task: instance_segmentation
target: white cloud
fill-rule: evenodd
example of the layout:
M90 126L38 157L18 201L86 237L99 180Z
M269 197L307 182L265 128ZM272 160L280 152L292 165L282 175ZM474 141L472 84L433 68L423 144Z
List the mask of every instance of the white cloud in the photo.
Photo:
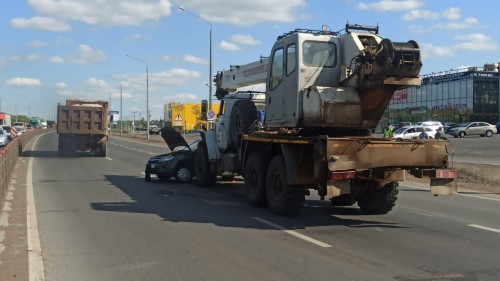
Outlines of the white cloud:
M184 61L186 62L198 64L203 64L208 65L209 63L210 62L206 59L201 58L190 55L184 55L183 58Z
M56 32L65 32L70 30L71 28L69 25L62 21L53 18L45 17L34 17L29 19L23 18L15 18L10 21L10 26L21 29L33 29L49 31Z
M461 16L460 9L461 8L453 7L442 12L443 17L444 17L449 20L456 20L460 19Z
M434 57L442 57L451 56L455 55L455 52L452 47L448 46L436 46L432 44L428 43L425 43L421 45L422 52L422 56L424 59Z
M207 0L183 0L182 4L185 9L206 20L213 23L219 23L246 26L267 22L271 22L290 23L302 17L303 8L307 5L305 0L275 0L271 1L265 0L241 1L225 0L220 0L215 4L207 4Z
M357 5L357 8L361 10L380 11L384 12L399 11L403 11L416 9L425 4L418 0L406 0L402 1L394 0L384 0L374 3L366 3L362 2Z
M182 102L199 100L200 98L196 95L191 93L185 92L181 92L174 95L161 97L163 98L161 99L166 102L178 101L182 101Z
M10 86L23 87L40 87L42 84L40 80L38 79L21 77L17 77L9 80L5 83Z
M19 61L20 59L20 57L18 56L12 56L8 59L11 61Z
M40 48L44 47L48 45L46 42L40 41L33 41L29 43L29 46L32 48Z
M26 60L31 61L37 61L41 59L42 57L41 55L37 54L30 54L26 56Z
M464 21L465 24L474 25L479 23L479 20L476 18L466 18Z
M162 56L162 59L166 61L170 61L171 59L171 57L167 55L163 55L165 56Z
M425 58L435 57L454 56L459 52L464 50L473 51L494 51L498 50L498 46L496 42L490 37L483 34L477 33L472 34L455 36L455 40L456 39L463 42L452 45L446 46L438 46L431 44L427 43L421 44L423 56Z
M54 87L59 90L62 90L67 88L67 87L66 83L62 82L57 82L59 83L55 83Z
M237 44L225 41L224 39L219 45L220 48L225 50L232 51L238 51L242 49L237 45Z
M499 49L496 42L490 37L480 33L473 33L475 34L461 35L456 36L456 39L465 42L460 43L455 46L456 49L471 50L486 50L491 51Z
M438 13L426 10L413 10L403 15L401 18L404 21L409 21L425 19L435 19L439 18L439 14Z
M63 1L45 0L28 0L28 2L35 11L41 14L65 20L71 20L78 21L93 25L112 26L123 26L138 25L146 21L159 21L162 17L171 15L171 9L172 3L168 0L158 0L154 1L148 0L123 0L119 1L109 0L67 0Z
M261 43L260 41L253 38L252 36L248 35L242 35L238 34L236 35L232 35L230 40L236 43L247 45L260 45Z
M107 87L108 85L105 80L93 78L91 78L86 81L86 87L91 88L98 88L98 89Z
M131 35L125 38L125 41L129 42L133 41L146 40L150 40L151 38L147 36L144 36L140 34L135 34Z
M87 64L93 62L97 62L102 61L107 59L107 57L103 50L98 49L94 49L89 46L85 44L80 44L78 48L75 53L69 56L67 60L68 62L78 64Z
M65 62L65 61L62 57L58 56L54 56L50 58L49 57L49 62L59 64L64 64Z
M2 66L6 64L6 62L5 58L4 58L0 56L0 66Z

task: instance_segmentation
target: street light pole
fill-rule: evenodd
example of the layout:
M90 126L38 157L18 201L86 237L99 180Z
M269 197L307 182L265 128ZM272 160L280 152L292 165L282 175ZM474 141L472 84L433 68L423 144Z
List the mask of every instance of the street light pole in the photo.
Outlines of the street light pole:
M208 81L209 91L209 100L208 98L209 104L208 103L210 112L212 109L212 23L209 21L187 10L181 6L177 7L182 11L183 11L203 21L204 21L210 25L210 39L209 44L210 42L209 50L210 54L209 55L209 77Z
M133 59L145 64L146 68L146 104L147 126L146 130L147 134L147 140L151 139L150 138L150 131L149 133L150 121L149 102L149 80L148 63L142 60L135 57L131 56L127 54L126 56Z
M122 106L123 94L123 85L122 81L113 77L109 75L104 75L112 79L116 80L120 82L120 121L119 119L120 125L120 136L124 135L123 134L123 121L122 119L124 115ZM110 105L111 107L111 103L110 101ZM111 102L111 97L110 100Z
M34 102L29 103L29 114L28 119L32 118L31 117L31 105L37 103L36 101Z

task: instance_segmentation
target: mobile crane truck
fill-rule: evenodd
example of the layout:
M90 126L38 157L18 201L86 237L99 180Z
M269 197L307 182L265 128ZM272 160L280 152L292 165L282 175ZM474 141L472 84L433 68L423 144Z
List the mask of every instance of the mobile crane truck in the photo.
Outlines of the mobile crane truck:
M331 200L333 205L353 205L356 201L362 212L368 214L385 214L395 206L398 193L398 181L405 181L405 171L418 178L429 178L431 193L436 194L456 194L456 170L450 167L449 155L451 148L447 140L413 140L397 141L370 136L379 122L395 91L409 87L422 85L419 73L422 65L420 49L416 41L396 42L378 36L379 26L373 27L347 24L343 34L326 30L313 30L297 29L279 36L274 44L270 56L246 65L235 66L216 74L217 98L221 100L221 107L213 129L201 133L202 140L195 156L195 173L197 185L213 186L218 176L243 175L246 198L254 206L268 206L271 211L280 215L293 215L298 213L311 189L317 190L319 197ZM265 92L237 92L238 88L265 82Z

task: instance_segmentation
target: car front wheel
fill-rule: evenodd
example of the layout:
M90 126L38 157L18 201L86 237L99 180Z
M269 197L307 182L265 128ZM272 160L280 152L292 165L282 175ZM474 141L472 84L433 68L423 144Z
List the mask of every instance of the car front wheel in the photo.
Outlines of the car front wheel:
M459 135L460 138L462 138L466 135L465 134L464 132L460 132Z
M180 183L188 183L192 178L192 173L190 169L188 167L184 166L179 166L176 171L175 176L176 180Z
M486 134L487 137L492 137L493 133L492 131L487 131Z

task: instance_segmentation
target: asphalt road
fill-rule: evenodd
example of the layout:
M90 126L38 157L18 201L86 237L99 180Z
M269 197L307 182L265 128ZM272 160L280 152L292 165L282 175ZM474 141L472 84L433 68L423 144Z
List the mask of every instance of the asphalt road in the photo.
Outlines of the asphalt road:
M83 154L78 157L60 158L57 154L57 134L51 133L39 137L31 153L33 164L32 179L39 235L46 280L360 280L498 280L500 253L500 197L486 194L468 194L434 197L427 191L418 188L402 186L397 207L390 214L379 216L363 216L356 207L333 208L313 195L309 197L301 213L296 217L278 217L263 209L251 207L245 202L241 182L224 183L210 188L159 181L145 182L143 173L146 161L150 156L164 152L165 147L133 142L112 137L109 142L107 158L91 157ZM451 140L457 149L467 147L467 139ZM483 146L490 146L499 135L492 138L481 138Z

